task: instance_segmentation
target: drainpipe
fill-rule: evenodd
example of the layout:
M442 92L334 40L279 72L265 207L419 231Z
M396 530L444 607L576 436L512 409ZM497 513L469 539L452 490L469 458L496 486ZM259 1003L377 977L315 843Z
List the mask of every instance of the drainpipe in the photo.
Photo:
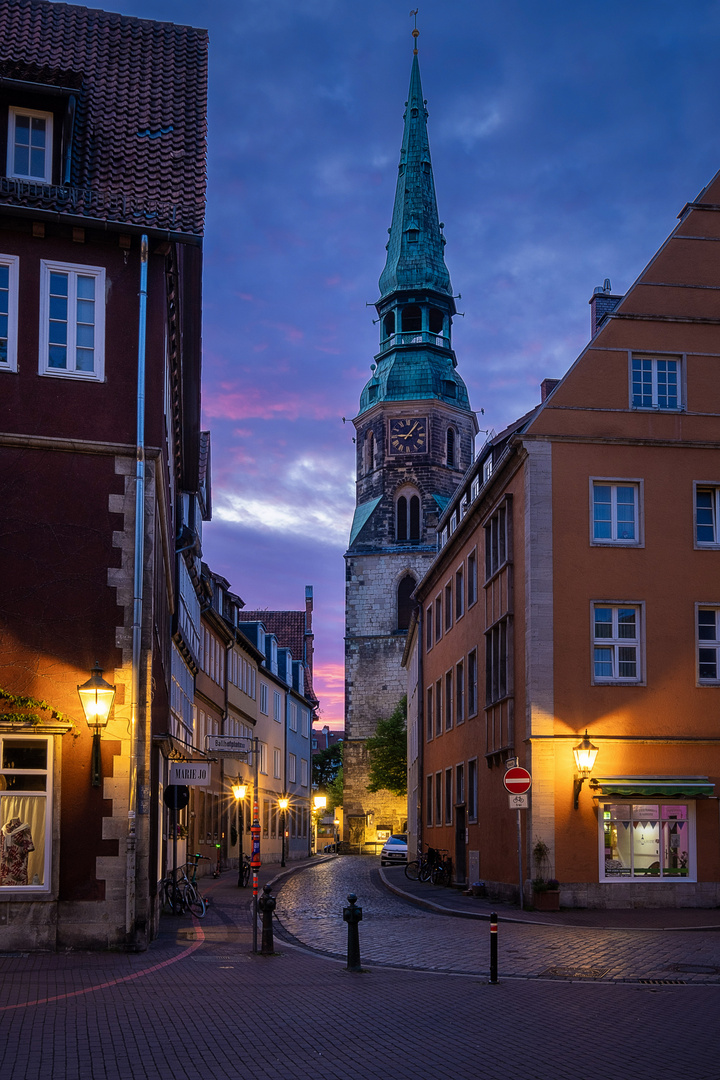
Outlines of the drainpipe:
M417 769L417 797L414 810L416 816L417 858L420 858L423 848L423 824L427 811L423 812L426 787L424 775L424 742L425 738L424 723L424 701L425 697L423 669L424 627L423 617L424 609L421 603L419 607L417 630L418 640L417 695L418 750Z
M131 712L127 852L126 932L129 944L133 943L135 934L137 841L136 823L137 803L137 756L140 704L140 676L143 610L144 543L145 525L145 391L148 249L148 237L144 234L141 240L140 291L138 341L136 468L134 560L134 583L132 639Z

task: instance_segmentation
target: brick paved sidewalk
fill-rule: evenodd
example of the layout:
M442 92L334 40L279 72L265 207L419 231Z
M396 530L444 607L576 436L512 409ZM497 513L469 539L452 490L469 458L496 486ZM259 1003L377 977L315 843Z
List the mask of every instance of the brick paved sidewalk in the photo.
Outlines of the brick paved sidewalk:
M519 906L464 895L460 890L411 881L404 875L404 866L380 868L380 875L386 886L394 893L413 903L438 913L457 917L488 920L492 911L496 912L503 921L541 925L617 929L656 930L720 929L720 908L705 909L701 908L616 909L609 910L566 909L556 912L521 911Z

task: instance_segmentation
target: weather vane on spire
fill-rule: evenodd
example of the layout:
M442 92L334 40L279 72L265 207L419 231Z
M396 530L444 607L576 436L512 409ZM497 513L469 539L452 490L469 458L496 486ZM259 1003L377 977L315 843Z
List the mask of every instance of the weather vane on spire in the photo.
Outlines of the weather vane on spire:
M417 16L419 9L415 9L410 11L410 17L414 17L414 28L412 32L412 35L415 40L414 55L418 55L417 43L417 39L419 36L419 32L417 28Z

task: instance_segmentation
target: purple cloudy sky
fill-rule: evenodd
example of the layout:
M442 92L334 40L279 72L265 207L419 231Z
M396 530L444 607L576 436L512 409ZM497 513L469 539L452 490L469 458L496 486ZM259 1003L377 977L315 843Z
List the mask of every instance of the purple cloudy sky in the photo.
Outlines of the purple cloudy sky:
M210 30L209 182L204 283L204 417L212 433L214 514L205 534L204 555L252 608L302 608L305 583L315 586L316 680L324 720L337 727L342 721L344 604L343 559L354 504L352 427L340 418L353 416L379 339L372 318L392 207L412 51L408 0L211 0L117 0L122 13L205 26ZM420 57L440 215L446 224L446 258L464 317L455 320L453 345L482 428L500 429L538 402L541 379L563 375L588 338L591 290L609 276L615 291L625 291L675 224L676 216L720 168L720 3L698 0L687 6L666 0L532 3L528 0L419 0Z

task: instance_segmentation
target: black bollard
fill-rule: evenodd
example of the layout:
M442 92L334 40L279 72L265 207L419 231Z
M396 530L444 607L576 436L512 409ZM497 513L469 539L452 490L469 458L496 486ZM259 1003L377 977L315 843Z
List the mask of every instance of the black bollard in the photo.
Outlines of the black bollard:
M343 909L343 918L348 925L347 970L354 972L362 972L360 953L358 924L362 919L362 908L356 904L357 896L352 893L348 895L349 906Z
M276 900L271 894L271 887L269 884L264 886L263 891L263 896L258 899L258 908L262 913L262 932L261 955L274 955L273 927L273 914L276 904Z
M490 918L490 984L498 984L498 920L497 913L492 912Z

